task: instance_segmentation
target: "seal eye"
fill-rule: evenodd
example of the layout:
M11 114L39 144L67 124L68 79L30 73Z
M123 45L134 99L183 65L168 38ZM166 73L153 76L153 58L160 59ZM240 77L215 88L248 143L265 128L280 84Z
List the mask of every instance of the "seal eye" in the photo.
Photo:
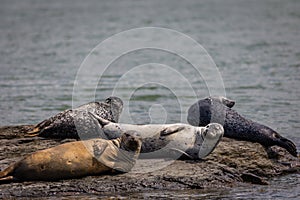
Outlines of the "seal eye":
M108 98L104 101L107 103L111 103L111 98Z
M123 134L127 137L131 136L129 135L131 134L125 133Z

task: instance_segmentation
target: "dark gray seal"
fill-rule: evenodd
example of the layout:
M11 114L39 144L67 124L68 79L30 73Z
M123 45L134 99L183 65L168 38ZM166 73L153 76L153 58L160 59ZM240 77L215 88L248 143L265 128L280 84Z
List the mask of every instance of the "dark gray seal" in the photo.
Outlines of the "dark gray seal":
M282 136L272 129L266 126L261 124L245 118L237 112L231 108L234 106L235 102L231 100L224 97L208 97L200 100L191 106L188 111L188 115L187 119L190 124L196 126L204 126L210 123L218 123L223 124L224 130L224 137L234 138L235 139L242 140L259 143L267 149L272 146L276 145L286 149L293 156L297 157L297 149L295 144L290 140Z
M86 139L98 137L97 133L98 133L97 127L94 122L94 121L88 113L90 112L96 115L113 122L118 122L121 113L123 108L123 102L120 98L116 97L109 97L103 102L92 102L85 104L73 109L66 110L55 115L37 124L32 130L28 132L27 136L36 136L50 138L56 138L63 139L67 138L82 139Z

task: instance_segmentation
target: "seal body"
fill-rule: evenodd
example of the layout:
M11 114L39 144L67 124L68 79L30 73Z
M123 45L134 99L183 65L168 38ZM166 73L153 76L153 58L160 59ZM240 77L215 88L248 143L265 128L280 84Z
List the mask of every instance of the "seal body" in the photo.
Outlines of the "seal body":
M81 177L89 175L98 175L104 173L110 173L119 171L122 172L129 172L134 165L139 153L141 146L141 141L129 132L130 133L124 133L120 138L112 140L95 139L65 143L52 148L39 151L27 156L18 162L14 163L4 170L0 172L0 181L18 181L41 180L46 181Z
M224 137L227 137L235 139L242 140L259 143L267 148L276 145L286 149L292 156L297 156L297 150L295 145L293 142L282 136L272 129L264 125L253 121L242 116L237 112L235 110L231 109L235 102L224 97L208 97L200 100L191 106L188 111L188 117L187 119L190 124L196 126L204 126L210 123L218 123L223 124L224 130Z
M121 133L130 130L138 131L141 135L142 144L141 151L141 158L146 158L169 157L178 158L183 155L191 159L199 159L203 158L213 151L221 139L224 131L222 125L215 123L209 124L205 127L197 127L186 124L176 123L178 124L160 124L138 125L115 123L111 122L100 117L96 116L91 113L91 114L99 123L100 128L104 135L109 139L111 139L119 137Z
M74 109L70 110L66 110L55 115L35 125L34 129L28 132L27 136L37 136L49 138L58 138L62 139L66 138L83 139L88 139L98 137L96 127L88 112L91 112L98 116L102 117L110 121L117 122L122 111L123 107L123 103L121 99L117 97L109 97L103 102L93 102L82 105Z

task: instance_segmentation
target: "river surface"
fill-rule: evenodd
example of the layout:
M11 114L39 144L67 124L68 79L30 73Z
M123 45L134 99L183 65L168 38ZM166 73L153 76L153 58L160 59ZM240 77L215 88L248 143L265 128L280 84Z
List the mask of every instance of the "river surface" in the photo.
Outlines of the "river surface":
M125 101L125 113L121 118L121 122L136 123L167 123L186 122L186 111L196 98L202 98L211 94L224 94L237 102L234 108L244 116L268 125L283 135L293 140L300 150L300 1L296 0L249 0L208 0L204 1L190 0L186 1L166 0L141 1L133 0L105 1L73 1L1 0L0 13L0 111L0 125L29 124L36 123L58 112L89 101L102 100L111 95L117 95ZM189 60L164 50L143 48L121 55L108 66L101 66L101 56L111 50L110 46L100 50L96 48L94 52L96 60L85 58L98 44L117 33L139 27L161 27L176 30L192 38L204 47L216 64L215 74L221 73L221 81L214 76L204 77L196 74ZM132 194L134 196L179 198L183 197L200 198L262 198L267 199L300 198L300 180L299 173L274 179L269 186L238 187L230 190L214 191L190 191ZM150 42L178 47L187 54L191 60L199 60L203 67L199 71L208 69L211 64L207 64L207 57L196 53L185 41L171 37L171 42L161 33L152 38L150 33ZM108 68L103 74L89 70L78 78L78 71L85 62L97 68ZM145 35L136 33L122 39L130 47L126 41L145 40ZM122 44L114 44L112 51L122 48ZM99 82L92 82L100 78Z

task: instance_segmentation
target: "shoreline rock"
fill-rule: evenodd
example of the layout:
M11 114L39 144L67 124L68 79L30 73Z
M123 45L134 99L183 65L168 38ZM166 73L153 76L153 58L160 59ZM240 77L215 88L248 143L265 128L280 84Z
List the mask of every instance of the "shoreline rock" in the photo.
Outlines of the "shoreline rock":
M55 197L91 195L105 195L105 196L128 193L167 190L186 190L193 189L202 190L237 186L239 184L268 184L268 178L294 173L300 173L300 159L293 157L283 149L278 147L273 147L274 151L278 152L277 159L269 159L267 154L263 147L259 144L225 138L224 137L213 153L203 160L176 160L165 168L151 172L137 173L132 172L124 174L115 175L91 176L78 179L63 180L55 182L32 182L10 183L0 185L0 198L23 197ZM0 127L0 168L3 169L23 156L36 151L54 146L71 140L52 140L34 137L35 138L23 138L24 134L33 125L21 125L19 126L8 126ZM148 160L150 168L153 162Z

